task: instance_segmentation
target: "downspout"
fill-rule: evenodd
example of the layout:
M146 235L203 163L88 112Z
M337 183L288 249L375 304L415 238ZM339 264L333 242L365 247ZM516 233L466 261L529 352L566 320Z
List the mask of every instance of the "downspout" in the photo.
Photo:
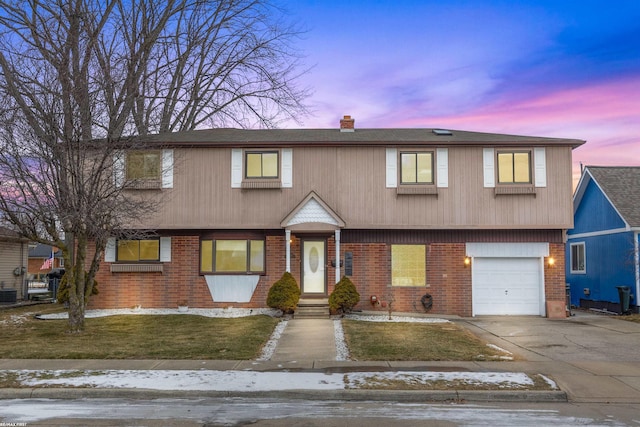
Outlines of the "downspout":
M22 274L21 295L22 300L28 299L28 281L24 279L26 278L28 273L27 269L24 264L24 249L25 243L21 241L20 262L20 271Z
M337 284L341 279L340 246L340 229L336 229L335 232L335 248L336 256L335 279L335 283Z
M640 232L636 231L634 234L634 250L635 282L635 303L636 307L640 305L640 244Z
M290 273L291 271L291 263L290 248L291 230L286 229L288 230L285 230L285 246L286 258L285 271Z

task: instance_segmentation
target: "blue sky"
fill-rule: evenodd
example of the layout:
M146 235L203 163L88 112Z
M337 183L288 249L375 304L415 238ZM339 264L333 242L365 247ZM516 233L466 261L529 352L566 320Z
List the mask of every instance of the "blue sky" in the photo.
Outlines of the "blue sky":
M640 165L640 0L472 1L390 1L280 0L293 19L309 30L296 45L306 57L304 62L313 68L301 81L314 91L310 101L313 114L303 119L303 128L336 127L343 114L351 114L357 127L439 127L465 130L584 139L588 143L573 152L575 175L579 174L579 165ZM301 126L291 122L284 127Z

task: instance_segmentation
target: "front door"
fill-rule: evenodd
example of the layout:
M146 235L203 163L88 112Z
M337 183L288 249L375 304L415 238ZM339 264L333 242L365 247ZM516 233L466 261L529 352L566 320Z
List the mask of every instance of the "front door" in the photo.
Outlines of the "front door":
M303 268L302 293L308 295L314 294L321 295L326 295L326 253L325 248L326 244L326 240L303 240L302 249Z

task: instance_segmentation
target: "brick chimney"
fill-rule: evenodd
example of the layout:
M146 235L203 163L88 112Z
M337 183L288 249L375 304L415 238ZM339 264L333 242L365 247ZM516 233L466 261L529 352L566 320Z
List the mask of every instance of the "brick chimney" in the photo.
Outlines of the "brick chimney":
M340 120L340 131L343 132L353 132L355 131L354 126L354 122L356 121L350 117L352 116L348 115L344 115L343 119Z

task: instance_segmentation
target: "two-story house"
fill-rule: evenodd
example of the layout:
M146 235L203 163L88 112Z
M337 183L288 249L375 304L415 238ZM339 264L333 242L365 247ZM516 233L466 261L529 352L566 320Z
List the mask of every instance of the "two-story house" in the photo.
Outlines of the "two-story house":
M564 232L573 226L571 151L585 142L580 140L518 136L438 129L357 129L350 115L340 120L340 128L264 130L215 129L149 136L144 139L150 149L128 153L124 160L116 162L115 176L150 182L127 191L141 191L164 202L143 220L145 229L157 231L158 238L109 242L99 276L100 294L91 298L90 307L174 307L183 299L192 307L264 307L269 287L287 271L296 276L304 298L326 298L342 275L350 276L361 296L360 309L399 311L469 316L491 314L565 316Z

